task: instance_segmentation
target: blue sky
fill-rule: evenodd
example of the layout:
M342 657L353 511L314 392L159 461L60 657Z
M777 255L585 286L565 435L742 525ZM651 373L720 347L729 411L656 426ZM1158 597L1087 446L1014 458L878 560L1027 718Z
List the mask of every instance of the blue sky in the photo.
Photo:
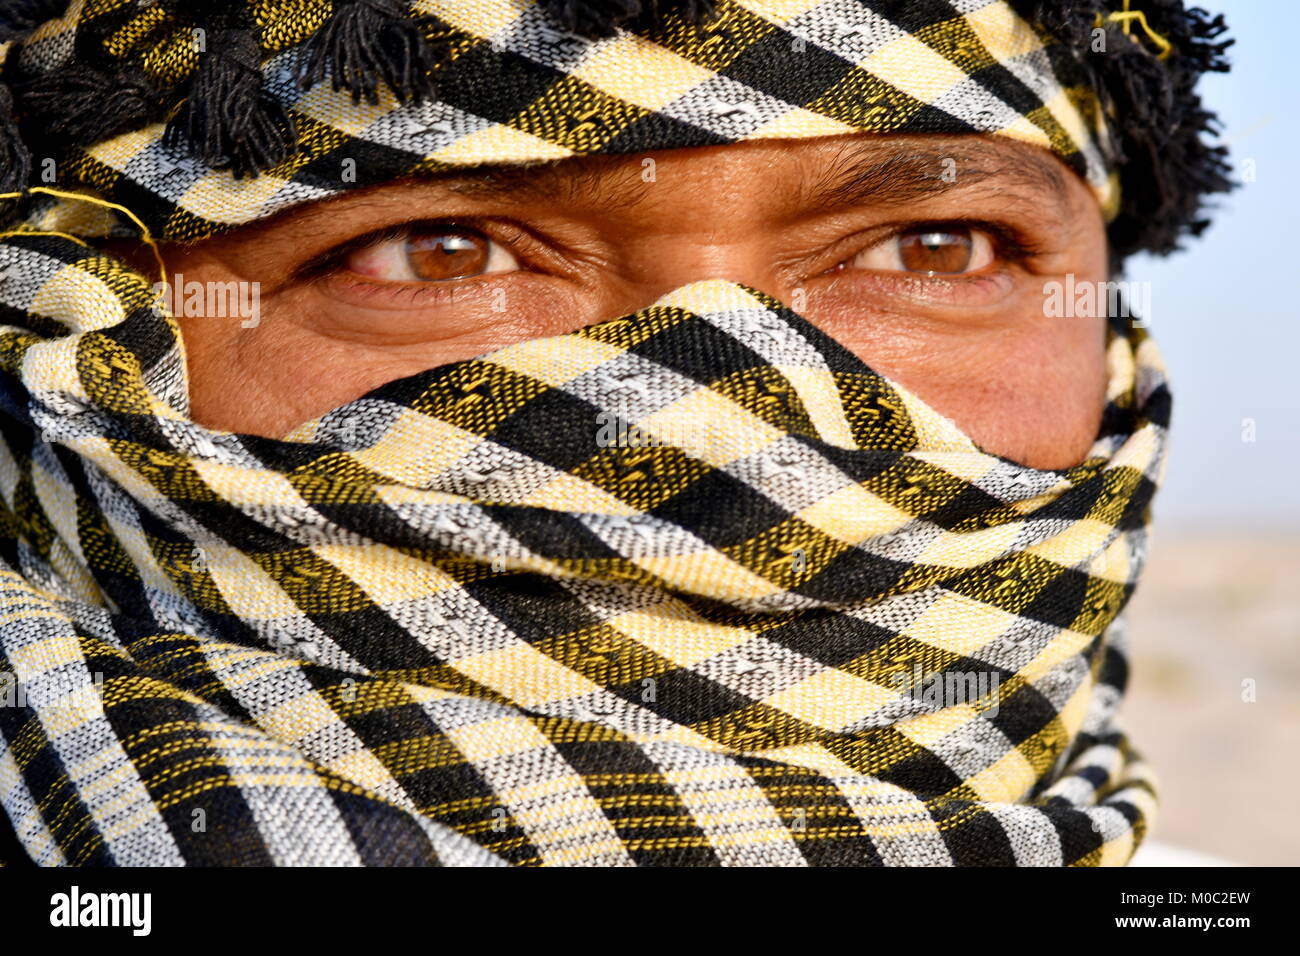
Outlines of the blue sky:
M1253 160L1255 179L1222 199L1211 229L1165 260L1149 257L1130 263L1129 278L1153 283L1150 327L1170 366L1174 395L1173 447L1166 485L1156 503L1157 529L1207 525L1300 532L1300 286L1300 200L1300 124L1295 37L1300 36L1300 4L1288 0L1199 0L1199 5L1224 15L1237 42L1229 51L1233 72L1207 77L1200 86L1205 102L1219 113L1238 177L1245 173L1244 160ZM1244 419L1254 419L1255 442L1242 442Z

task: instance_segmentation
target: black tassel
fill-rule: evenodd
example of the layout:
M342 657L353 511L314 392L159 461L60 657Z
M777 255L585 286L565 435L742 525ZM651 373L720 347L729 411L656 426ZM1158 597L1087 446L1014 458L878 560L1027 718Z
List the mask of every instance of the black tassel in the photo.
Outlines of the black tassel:
M31 171L31 154L25 143L17 120L18 112L12 92L5 83L0 82L0 192L12 192L26 189ZM58 18L65 13L69 0L5 0L0 6L0 44L16 43L47 21Z
M7 86L0 82L0 192L9 192L21 190L26 187L30 170L30 155L21 137L17 126L13 119L14 113L12 96Z
M330 74L334 90L348 89L355 104L363 99L372 104L378 103L378 81L386 82L399 102L415 102L436 97L436 90L432 74L438 58L422 29L427 18L409 18L397 0L337 0L332 16L300 48L302 57L296 80L304 90Z
M1125 258L1138 250L1166 254L1179 248L1183 235L1198 235L1209 224L1203 213L1210 195L1232 190L1226 148L1213 142L1218 118L1205 109L1195 88L1202 74L1228 70L1224 54L1233 41L1221 38L1226 29L1222 16L1212 17L1196 7L1185 8L1181 0L1145 0L1139 5L1151 27L1171 44L1172 52L1164 61L1157 58L1155 47L1140 29L1126 36L1116 24L1107 25L1107 52L1090 53L1097 18L1104 20L1115 4L1109 0L1010 0L1019 13L1076 52L1106 110L1112 138L1118 148L1117 167L1120 175L1121 211L1108 228L1112 271L1118 273Z
M604 37L613 35L618 29L639 30L651 30L661 25L670 14L679 14L688 22L702 24L715 13L715 0L543 0L543 6L551 17L566 30L588 37Z
M15 85L19 107L33 133L48 135L75 146L88 146L128 130L135 129L162 118L164 106L158 94L145 82L126 74L116 75L85 65L72 65Z
M583 36L596 37L609 36L633 18L641 14L643 5L640 0L607 0L603 3L590 0L544 0L543 6L551 17L566 30Z
M0 6L0 43L7 43L24 37L46 21L56 19L64 15L69 4L69 0L5 0Z
M266 91L260 66L261 50L256 40L248 31L237 29L216 29L209 31L207 46L184 101L166 129L164 143L174 148L191 147L206 164L215 168L229 168L236 178L257 173L282 162L296 151L296 128L283 105Z

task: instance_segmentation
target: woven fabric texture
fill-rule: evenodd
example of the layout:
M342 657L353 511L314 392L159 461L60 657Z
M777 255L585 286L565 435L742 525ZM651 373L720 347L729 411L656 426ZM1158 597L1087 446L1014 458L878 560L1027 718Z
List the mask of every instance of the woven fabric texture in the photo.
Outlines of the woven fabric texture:
M1167 392L1153 347L1137 329L1112 332L1110 405L1088 461L1064 472L1027 469L982 452L952 424L761 292L718 280L691 285L638 313L399 379L306 425L283 441L205 431L182 414L184 374L173 320L155 310L148 281L66 239L31 236L0 244L5 312L33 317L4 329L3 668L27 699L0 709L4 808L33 859L67 863L445 861L469 856L447 827L501 861L531 864L1063 864L1124 862L1149 824L1152 784L1114 719L1126 676L1123 642L1112 627L1142 564L1147 506L1162 463Z
M380 83L373 104L322 81L303 91L296 79L304 64L300 43L332 12L330 0L265 0L248 6L263 52L266 91L293 121L298 152L260 176L235 178L231 171L213 169L167 139L162 121L57 158L61 184L81 183L133 209L160 238L197 239L296 204L447 167L543 161L588 154L621 154L773 138L823 137L857 132L1001 135L1052 151L1085 179L1108 215L1118 207L1118 190L1106 128L1095 91L1084 81L1077 54L1030 25L1001 0L723 0L707 28L671 20L658 31L590 40L560 31L536 4L519 0L420 0L409 9L447 56L435 72L437 100L401 103ZM201 61L193 20L160 4L140 7L132 0L77 1L64 18L43 25L13 54L18 78L38 78L77 58L79 37L93 32L98 59L181 90ZM220 41L207 31L202 45Z
M1123 865L1154 818L1153 780L1116 716L1127 677L1122 611L1143 564L1150 502L1162 470L1170 398L1159 356L1140 326L1114 319L1108 330L1109 401L1092 452L1075 469L1033 470L985 452L951 422L775 299L721 279L686 285L636 313L448 364L387 384L275 440L207 429L191 421L179 328L145 277L84 241L127 224L63 199L0 238L0 852L12 863L119 865ZM349 188L443 167L859 131L989 133L1049 147L1108 200L1111 181L1094 102L1071 82L1068 56L998 2L723 2L712 34L667 24L657 36L585 41L558 35L527 2L419 3L428 33L449 36L457 55L439 71L440 100L403 106L382 90L374 105L324 84L291 90L293 45L318 26L331 4L255 3L269 86L294 116L300 153L269 174L238 178L171 151L160 125L110 138L71 159L83 187L127 207L158 237L190 240ZM34 74L76 56L76 32L95 17L121 17L115 56L165 74L192 71L172 8L101 0L39 30L9 55ZM357 182L339 179L344 160L356 159Z

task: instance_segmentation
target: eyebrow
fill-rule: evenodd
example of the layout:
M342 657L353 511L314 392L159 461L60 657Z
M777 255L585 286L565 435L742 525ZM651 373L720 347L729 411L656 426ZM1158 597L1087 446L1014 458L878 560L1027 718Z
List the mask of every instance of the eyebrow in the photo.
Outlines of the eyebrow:
M542 198L573 201L580 195L588 202L611 208L632 205L640 201L654 181L642 181L639 166L634 171L624 161L629 157L621 155L602 155L518 165L489 165L434 173L429 179L455 193L469 197L524 200Z
M901 206L949 194L993 193L999 202L1031 208L1037 212L1066 217L1071 207L1065 179L1074 174L1047 152L984 142L973 136L964 144L946 136L932 144L919 142L924 133L902 140L868 136L848 140L829 153L816 155L816 166L801 178L792 202L801 217L861 206ZM627 164L630 154L610 154L515 164L491 164L423 170L407 181L442 188L462 196L520 204L541 199L571 203L581 197L584 203L607 209L626 208L642 201L654 184L642 178L642 166ZM363 196L337 196L323 204L345 203L351 208L389 208L385 203Z
M1019 198L1039 204L1045 198L1064 208L1068 200L1065 171L1051 156L1039 156L1029 149L1010 151L977 144L964 148L949 146L919 148L914 144L872 144L868 146L854 142L846 145L817 177L809 177L800 197L803 206L816 211L859 205L895 206L982 186L993 187L1001 193L1004 186L1020 187L1006 196L1014 201L1016 190L1028 193Z

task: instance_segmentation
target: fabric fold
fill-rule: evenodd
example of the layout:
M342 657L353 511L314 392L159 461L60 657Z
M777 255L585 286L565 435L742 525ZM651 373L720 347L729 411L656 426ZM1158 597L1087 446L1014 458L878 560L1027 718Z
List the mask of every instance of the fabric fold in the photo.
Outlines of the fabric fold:
M63 238L25 235L2 242L0 374L6 409L0 461L6 625L0 629L0 676L16 705L0 708L0 799L21 843L38 862L514 863L527 865L1122 864L1151 824L1152 778L1115 719L1127 674L1122 642L1110 638L1143 563L1148 507L1162 468L1169 399L1158 355L1139 326L1116 321L1109 332L1110 402L1090 456L1073 470L1031 470L986 453L916 396L879 375L788 307L756 290L718 279L687 285L634 314L447 364L386 385L275 440L208 430L186 419L178 328L120 263Z

